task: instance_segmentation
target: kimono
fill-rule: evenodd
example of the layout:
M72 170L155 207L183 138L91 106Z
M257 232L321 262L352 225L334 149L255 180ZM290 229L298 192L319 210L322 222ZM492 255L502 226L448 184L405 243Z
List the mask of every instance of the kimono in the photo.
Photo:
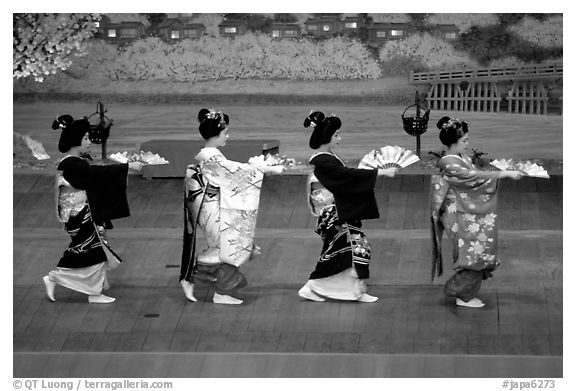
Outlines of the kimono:
M491 277L492 273L500 264L497 254L497 238L496 215L498 181L496 172L478 170L468 156L448 155L440 159L438 164L441 174L431 176L431 219L433 252L432 277L443 273L441 248L443 233L446 233L452 245L453 268L457 273L445 283L444 292L446 296L459 298L467 302L478 293L482 280Z
M254 238L263 174L261 169L253 165L240 163L226 159L218 149L213 147L202 148L195 158L200 163L187 166L184 194L184 223L183 246L180 279L192 282L200 280L215 283L216 293L229 295L248 284L245 276L239 271L239 267L251 259L256 252ZM206 240L206 248L196 255L196 239L198 231L202 232Z
M321 237L323 244L320 256L315 269L311 274L307 283L308 287L317 294L334 299L343 300L356 300L366 292L366 281L369 277L369 265L371 257L370 246L362 229L361 220L378 218L379 214L373 190L376 182L377 170L367 170L346 167L339 157L331 153L320 153L312 156L310 162L314 167L314 173L309 176L307 189L309 206L313 215L317 217L316 233Z
M57 217L71 237L71 241L57 265L57 269L49 272L50 278L58 284L67 288L90 295L100 295L103 289L108 289L107 272L119 265L123 260L111 250L105 235L105 229L112 227L110 220L130 216L126 193L128 164L117 164L102 166L92 165L79 156L65 156L59 164L55 182L56 207Z

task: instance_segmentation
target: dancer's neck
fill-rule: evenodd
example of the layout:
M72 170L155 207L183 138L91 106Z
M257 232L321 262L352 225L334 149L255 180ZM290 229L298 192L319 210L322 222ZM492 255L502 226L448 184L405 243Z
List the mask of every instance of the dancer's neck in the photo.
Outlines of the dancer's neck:
M64 154L67 156L72 156L79 157L80 155L80 151L78 147L72 147L72 148Z
M328 144L323 144L325 145L321 145L317 150L319 152L324 152L334 154L333 150L332 149Z
M449 155L454 155L462 157L462 155L459 151L455 149L450 148L448 149L446 154Z
M212 139L210 139L205 143L205 147L208 148L218 148L217 141Z

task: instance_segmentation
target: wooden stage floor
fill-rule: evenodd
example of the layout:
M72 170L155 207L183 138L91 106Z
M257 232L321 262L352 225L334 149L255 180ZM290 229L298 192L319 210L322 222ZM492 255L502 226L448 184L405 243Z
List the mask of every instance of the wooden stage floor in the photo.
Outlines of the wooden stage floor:
M430 245L427 213L428 177L415 175L379 180L377 195L382 218L366 223L365 228L373 249L369 292L380 297L378 303L308 302L298 298L297 291L308 278L320 249L320 240L314 233L305 201L304 176L266 177L263 190L256 237L264 255L242 267L250 283L240 294L246 303L240 306L215 305L207 301L212 293L208 287L199 284L197 303L186 302L178 283L181 236L181 180L130 177L129 194L132 217L117 222L108 235L113 248L121 254L126 263L110 274L110 295L118 299L111 305L88 305L86 296L57 286L55 304L45 298L41 277L54 268L69 239L55 219L52 176L17 173L14 177L13 252L13 337L14 377L547 377L562 377L563 344L562 259L562 176L552 176L550 180L524 178L518 182L503 181L500 196L499 250L503 265L481 289L481 298L488 304L482 309L460 308L442 297L442 284L450 274L430 283Z

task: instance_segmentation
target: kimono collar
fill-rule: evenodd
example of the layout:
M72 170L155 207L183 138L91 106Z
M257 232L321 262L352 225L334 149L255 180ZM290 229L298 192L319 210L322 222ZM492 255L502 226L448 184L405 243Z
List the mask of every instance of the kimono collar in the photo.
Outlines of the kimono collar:
M215 156L223 156L221 152L218 148L214 147L203 147L195 157L196 160L200 162L207 160L212 157Z
M66 159L70 157L76 157L82 159L80 156L68 154L69 155L66 155L60 159L59 163L60 163Z
M454 157L458 158L463 161L466 162L467 162L465 158L463 156L452 154L448 155L446 155L441 158L442 159L448 157Z
M342 163L342 165L345 165L341 158L333 152L318 152L310 157L309 162L310 163L315 157L320 155L322 154L326 154L334 157Z

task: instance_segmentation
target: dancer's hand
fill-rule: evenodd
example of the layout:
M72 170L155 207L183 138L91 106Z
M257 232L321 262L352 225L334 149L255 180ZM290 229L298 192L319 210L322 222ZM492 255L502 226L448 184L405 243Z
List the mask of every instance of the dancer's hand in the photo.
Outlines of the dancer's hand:
M142 162L129 162L128 164L130 169L134 171L139 172L141 171L144 165Z
M390 177L394 177L397 172L397 168L387 168L385 169L378 169L378 175L380 176L382 175Z
M526 175L523 172L519 171L507 171L507 176L512 179L517 180Z
M263 168L263 172L266 174L280 174L284 171L285 167L281 165L277 165L279 166L264 166Z

